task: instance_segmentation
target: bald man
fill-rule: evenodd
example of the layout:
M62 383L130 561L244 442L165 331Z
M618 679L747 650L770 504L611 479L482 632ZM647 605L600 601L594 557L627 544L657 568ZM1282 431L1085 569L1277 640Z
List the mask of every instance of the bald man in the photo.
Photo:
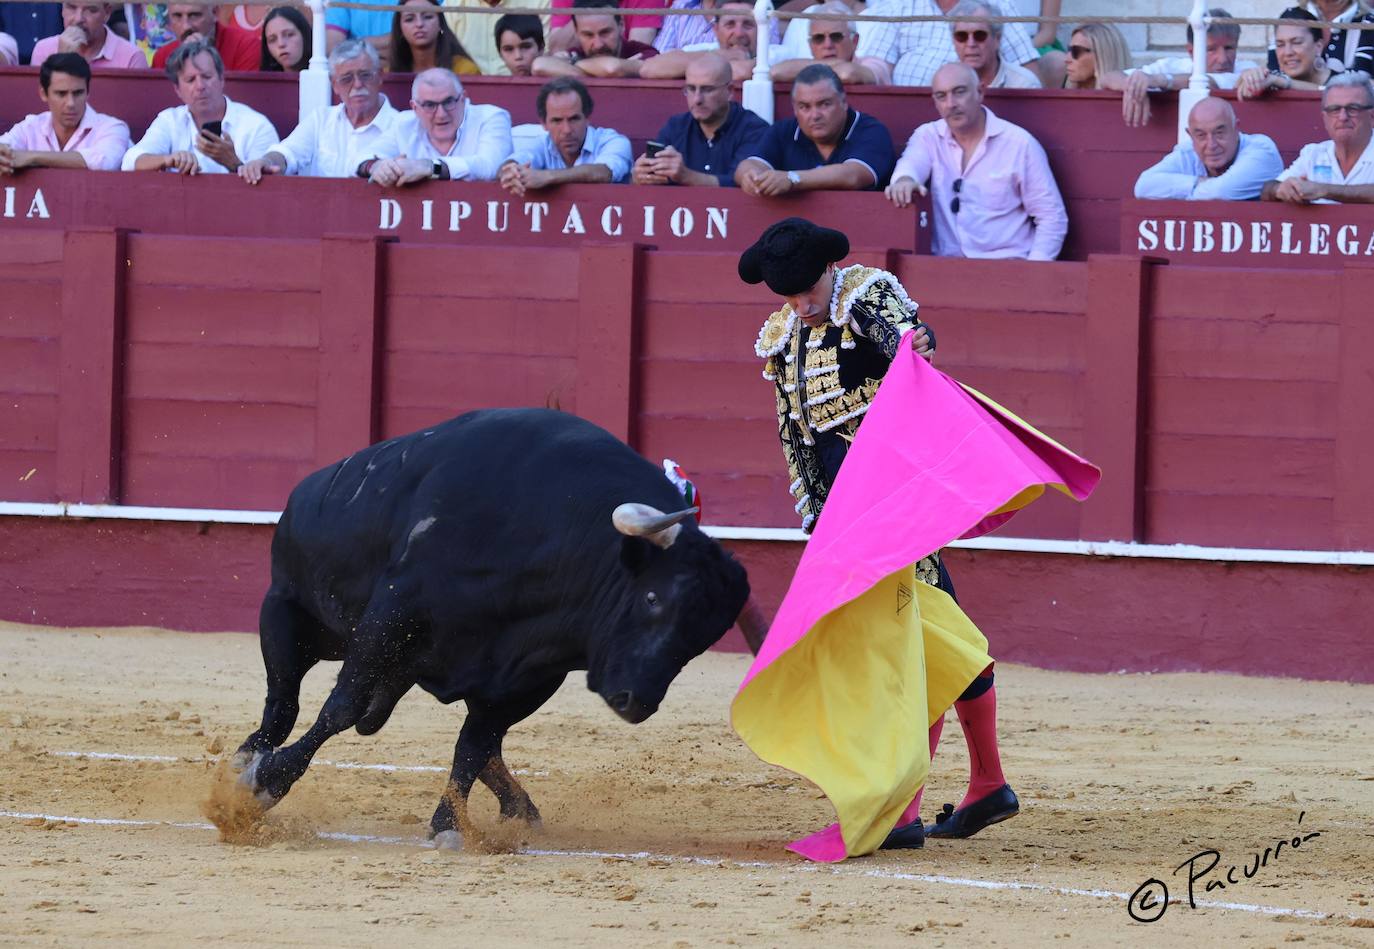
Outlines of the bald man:
M694 57L686 67L683 89L689 111L671 117L635 163L632 176L636 184L660 185L669 184L730 187L735 185L734 176L740 160L756 152L769 128L768 123L754 113L744 109L731 98L732 64L720 53L706 52Z
M1239 133L1236 112L1227 100L1210 97L1199 101L1189 113L1187 128L1189 141L1177 145L1164 159L1141 174L1134 188L1135 197L1145 199L1202 200L1258 200L1266 182L1277 177L1283 170L1282 159L1273 141L1265 135Z
M899 208L911 205L913 196L930 194L935 226L931 243L935 255L977 258L1018 258L1042 261L1054 260L1061 251L1068 225L1065 208L1043 148L1027 131L996 116L984 103L978 74L963 62L941 65L932 78L931 94L941 119L921 125L914 131L894 170L886 194Z

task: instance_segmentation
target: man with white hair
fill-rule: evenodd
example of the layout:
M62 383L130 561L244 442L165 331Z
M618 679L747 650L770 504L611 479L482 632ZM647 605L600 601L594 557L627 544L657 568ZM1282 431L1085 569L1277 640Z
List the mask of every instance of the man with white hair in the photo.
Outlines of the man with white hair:
M1374 108L1374 80L1357 69L1330 78L1323 89L1321 109L1329 140L1304 146L1297 159L1274 180L1265 184L1261 197L1265 200L1278 200L1294 204L1325 203L1374 203L1374 138L1371 113Z
M1234 108L1225 100L1209 96L1197 103L1189 113L1187 128L1190 142L1178 144L1164 159L1141 174L1134 188L1135 197L1145 199L1203 200L1258 200L1265 183L1282 172L1282 161L1275 143L1265 135L1240 133Z
M496 180L501 166L512 152L511 119L506 109L470 102L457 76L448 69L432 68L417 74L412 85L411 111L400 114L377 146L374 160L364 162L357 173L382 186L405 185L431 179L481 181Z
M856 54L861 64L870 56L884 61L893 68L893 84L908 86L929 86L936 70L957 58L948 21L927 20L912 22L868 22L862 31ZM867 6L865 13L874 16L936 17L948 15L956 4L956 0L877 0ZM1003 26L1001 57L1015 64L1036 68L1040 56L1020 23L1008 23ZM1020 15L1011 0L987 0L987 5L996 15L1014 17Z
M976 72L960 62L938 68L932 80L932 97L941 119L917 127L896 166L886 194L899 208L910 205L913 194L930 194L934 216L933 254L974 258L1018 258L1043 261L1054 260L1060 252L1068 227L1067 214L1043 148L1027 131L994 115L984 104Z
M816 62L822 62L831 67L846 86L859 84L886 85L891 84L891 70L884 61L871 59L863 64L857 63L854 57L860 35L850 17L853 11L841 0L827 0L827 2L807 7L804 12L818 15L816 19L796 20L789 27L779 54L788 58L774 62L769 72L773 82L792 82L801 70ZM791 43L799 28L806 40L804 51L794 49Z
M338 178L354 176L363 161L374 156L379 143L391 129L400 114L381 92L382 74L379 55L374 47L364 39L351 39L338 44L328 55L331 85L341 104L313 112L304 119L293 132L261 158L247 163L238 170L241 178L250 184L257 184L265 174L287 174Z
M949 24L957 58L976 72L983 88L1042 88L1042 83L1036 73L1017 64L1004 60L1000 54L1003 25L988 19L999 15L985 0L961 0L948 13L955 19Z

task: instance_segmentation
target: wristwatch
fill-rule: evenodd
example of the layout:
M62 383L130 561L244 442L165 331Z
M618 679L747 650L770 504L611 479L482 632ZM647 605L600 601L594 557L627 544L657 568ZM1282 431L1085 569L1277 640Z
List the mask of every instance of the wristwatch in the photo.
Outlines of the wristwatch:
M787 178L794 188L800 188L802 181L800 176L797 171L787 171Z
M431 179L438 179L442 177L446 166L441 160L435 159L432 164Z

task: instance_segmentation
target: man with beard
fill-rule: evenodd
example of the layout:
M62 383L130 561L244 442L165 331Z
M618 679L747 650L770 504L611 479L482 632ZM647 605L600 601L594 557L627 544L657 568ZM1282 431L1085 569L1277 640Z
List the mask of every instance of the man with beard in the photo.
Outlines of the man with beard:
M217 19L217 7L188 4L169 4L167 8L167 22L169 30L179 39L157 49L153 56L152 67L156 69L164 68L172 54L184 43L192 39L199 39L216 50L223 63L224 69L232 71L258 71L261 63L259 37L238 28L219 23Z
M875 190L885 187L895 162L895 151L889 132L880 122L849 107L842 84L834 71L824 63L816 63L801 71L793 84L792 97L795 118L774 123L756 153L740 162L735 180L747 194L772 197L806 190Z
M590 93L580 81L571 77L560 77L545 84L537 95L536 107L542 125L521 125L514 130L514 155L501 167L499 179L503 188L517 196L561 184L623 182L629 174L632 159L629 139L613 129L589 126L588 120L594 105Z
M640 76L646 62L657 56L658 52L653 46L625 38L618 7L613 0L574 0L572 20L576 41L570 50L542 55L533 62L532 74L536 76L589 76L605 78Z
M379 56L374 47L364 40L352 39L339 44L328 56L331 85L341 104L313 112L288 136L260 159L248 162L238 170L241 178L250 184L257 184L263 175L284 174L340 178L358 174L361 163L375 155L379 143L391 129L399 114L381 93L382 75Z
M0 137L0 176L12 175L26 168L37 167L87 168L97 170L116 170L130 143L129 129L124 122L99 113L87 104L92 71L85 59L76 53L60 53L47 58L40 67L40 95L48 111L28 116Z
M1046 261L1057 258L1069 226L1065 208L1043 148L1027 131L1001 119L984 106L977 74L967 65L956 63L939 67L932 81L932 97L941 118L916 128L898 162L886 194L899 208L910 205L913 194L931 194L935 226L931 246L934 255L979 258L1018 258Z
M658 134L656 143L664 146L651 156L646 153L635 162L632 180L637 184L674 184L731 187L735 185L734 174L741 159L755 152L763 135L768 132L769 124L731 99L731 64L718 54L708 53L693 61L687 68L684 91L688 104L688 112L671 117Z
M126 153L122 165L124 170L172 170L184 175L204 173L235 173L243 163L262 157L279 139L269 119L252 109L229 99L224 93L224 66L217 49L202 40L196 39L183 42L167 60L166 71L184 105L164 110L154 119L143 138Z

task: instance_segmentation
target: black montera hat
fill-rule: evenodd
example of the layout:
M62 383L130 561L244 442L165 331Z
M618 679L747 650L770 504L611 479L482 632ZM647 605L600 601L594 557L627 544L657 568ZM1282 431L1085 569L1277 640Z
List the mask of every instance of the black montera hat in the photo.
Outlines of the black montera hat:
M738 273L745 282L752 284L763 282L776 293L785 296L803 293L819 280L828 265L844 258L849 253L849 240L842 232L818 226L806 219L791 216L768 227L755 244L742 253L738 266Z

